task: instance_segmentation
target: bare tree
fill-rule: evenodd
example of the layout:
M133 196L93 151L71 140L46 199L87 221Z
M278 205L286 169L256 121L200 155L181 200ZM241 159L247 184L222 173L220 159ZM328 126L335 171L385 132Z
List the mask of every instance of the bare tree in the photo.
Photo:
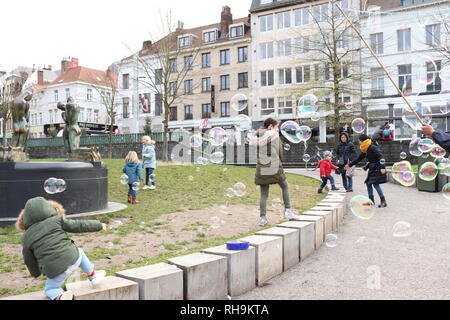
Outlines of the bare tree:
M180 97L184 82L194 67L201 47L193 45L196 40L196 35L187 35L188 38L182 40L178 37L183 35L183 29L177 28L173 22L173 18L172 11L168 11L165 15L160 15L160 32L162 35L158 41L154 42L148 47L134 54L134 58L138 61L138 77L141 70L145 76L138 80L143 85L153 91L159 98L163 106L164 117L163 152L163 160L168 161L168 134L170 107L174 105Z
M360 70L360 63L361 45L352 34L351 26L343 17L337 6L343 6L343 1L330 0L329 2L312 8L303 14L303 19L308 19L310 27L304 26L292 45L299 66L294 71L297 77L297 83L303 83L295 89L294 94L300 97L308 93L314 93L319 99L320 108L331 113L329 117L333 122L335 130L335 145L339 145L339 129L341 125L341 120L346 118L345 114L351 112L355 115L357 107L361 108L360 98L356 103L355 98L361 97L362 88L361 84L362 76ZM353 111L347 110L346 105L351 101L346 101L347 97L351 97ZM359 17L355 16L351 18L357 23ZM342 9L349 13L348 8Z

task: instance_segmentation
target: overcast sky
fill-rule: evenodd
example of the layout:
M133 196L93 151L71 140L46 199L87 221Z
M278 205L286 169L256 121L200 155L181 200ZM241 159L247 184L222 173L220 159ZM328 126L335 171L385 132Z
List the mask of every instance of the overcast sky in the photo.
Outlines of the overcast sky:
M166 12L172 8L174 19L185 22L185 28L189 28L219 22L222 5L229 5L235 19L247 16L252 0L75 0L3 0L1 4L0 33L0 70L10 71L13 66L37 66L52 65L54 70L59 69L61 58L69 56L79 58L79 65L96 69L105 70L111 63L131 54L129 47L135 50L140 49L143 41L148 39L158 29L160 18L159 12Z

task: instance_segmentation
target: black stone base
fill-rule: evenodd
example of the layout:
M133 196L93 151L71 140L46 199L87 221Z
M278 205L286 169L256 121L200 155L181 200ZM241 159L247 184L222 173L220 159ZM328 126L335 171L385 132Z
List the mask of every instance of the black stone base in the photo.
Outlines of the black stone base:
M62 204L66 210L67 215L91 212L105 209L108 205L108 171L105 163L99 162L24 162L20 163L0 163L0 218L16 218L28 200L32 198L41 196L49 200L54 200ZM66 191L56 194L49 194L44 191L44 182L51 177L65 180L66 184Z

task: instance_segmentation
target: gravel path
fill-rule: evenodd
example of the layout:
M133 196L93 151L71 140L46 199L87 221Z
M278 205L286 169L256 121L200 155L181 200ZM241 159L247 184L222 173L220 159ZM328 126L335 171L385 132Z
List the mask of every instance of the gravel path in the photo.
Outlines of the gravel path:
M306 260L269 281L268 285L260 287L237 298L239 300L265 299L286 300L301 300L318 299L329 300L342 299L346 300L361 299L450 299L450 203L441 194L420 192L413 188L408 188L392 184L386 184L382 186L388 202L388 209L377 209L374 217L369 220L358 219L350 213L346 215L344 224L338 235L337 246L331 248L324 245ZM404 238L393 238L393 226L400 221L411 223L412 236ZM364 183L365 175L364 171L357 171L354 184L355 195L368 195ZM311 175L308 171L294 169L287 172ZM380 200L376 195L377 206ZM319 173L311 173L315 176Z

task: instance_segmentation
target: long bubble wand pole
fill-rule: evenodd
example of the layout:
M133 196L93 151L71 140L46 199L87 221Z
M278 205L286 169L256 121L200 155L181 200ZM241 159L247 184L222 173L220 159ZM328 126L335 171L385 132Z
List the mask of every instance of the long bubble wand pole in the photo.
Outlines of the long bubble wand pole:
M391 82L398 93L403 99L409 108L411 112L415 115L418 121L424 126L425 124L421 118L419 116L403 93L397 85L394 80L377 55L372 49L362 35L358 29L351 21L345 13L340 7L341 6L337 6L337 7L355 32L376 60Z

